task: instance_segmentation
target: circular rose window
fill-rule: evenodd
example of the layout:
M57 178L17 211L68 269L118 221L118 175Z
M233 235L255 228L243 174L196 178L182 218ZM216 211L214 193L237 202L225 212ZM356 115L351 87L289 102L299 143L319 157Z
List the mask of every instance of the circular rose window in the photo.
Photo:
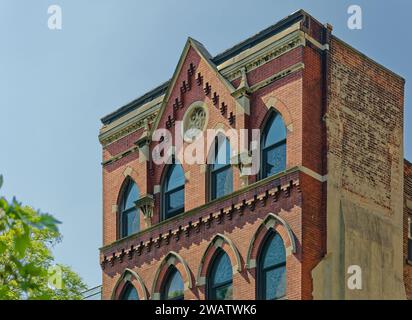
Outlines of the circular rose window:
M189 108L186 113L184 117L183 124L183 136L185 141L191 142L197 138L203 131L206 125L208 116L207 111L203 102L194 102Z

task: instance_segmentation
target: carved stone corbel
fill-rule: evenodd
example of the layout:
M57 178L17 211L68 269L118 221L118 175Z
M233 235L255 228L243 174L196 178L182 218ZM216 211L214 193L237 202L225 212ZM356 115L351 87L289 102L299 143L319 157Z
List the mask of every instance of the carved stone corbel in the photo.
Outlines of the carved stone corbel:
M140 210L142 211L145 223L147 228L151 226L152 224L151 217L152 219L153 214L154 204L154 200L153 195L149 194L145 195L135 202L136 207Z

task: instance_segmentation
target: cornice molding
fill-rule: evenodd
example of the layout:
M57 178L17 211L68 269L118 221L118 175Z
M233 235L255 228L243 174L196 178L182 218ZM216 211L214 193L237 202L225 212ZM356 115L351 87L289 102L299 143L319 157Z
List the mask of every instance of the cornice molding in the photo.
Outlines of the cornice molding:
M257 91L264 87L293 73L300 70L304 69L305 65L301 62L298 63L283 70L276 74L271 76L264 80L254 85L250 88L250 92L252 93Z
M220 70L223 76L230 81L232 81L242 76L242 69L244 69L247 73L269 62L294 49L300 46L306 46L306 40L305 35L301 30L296 30L279 40L271 43L262 49L256 52L246 56L240 60Z
M142 128L147 124L152 124L156 120L158 113L158 109L148 114L142 114L132 119L121 124L106 132L99 135L99 140L103 147L104 147L124 137L129 134Z

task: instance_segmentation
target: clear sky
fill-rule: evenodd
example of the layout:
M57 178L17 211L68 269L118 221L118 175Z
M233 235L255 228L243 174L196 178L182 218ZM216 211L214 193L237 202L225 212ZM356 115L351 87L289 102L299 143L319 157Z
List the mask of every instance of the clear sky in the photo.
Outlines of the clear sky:
M412 9L412 1L357 0L347 1L314 0L310 1L178 0L123 1L109 0L0 0L0 172L5 176L5 184L0 193L9 197L14 196L37 209L54 214L62 223L63 242L55 248L57 261L70 265L82 276L89 286L101 284L101 272L98 262L98 249L101 245L102 231L101 148L97 138L101 117L132 100L171 77L186 40L190 36L203 43L210 52L215 55L299 9L305 9L323 23L330 22L334 27L334 34L385 66L406 78L405 131L405 157L412 159L412 128L411 93L412 65L410 61L412 46L408 33ZM359 4L363 10L363 29L354 31L347 28L347 8L352 4ZM62 30L49 30L47 25L49 5L58 4L62 9Z

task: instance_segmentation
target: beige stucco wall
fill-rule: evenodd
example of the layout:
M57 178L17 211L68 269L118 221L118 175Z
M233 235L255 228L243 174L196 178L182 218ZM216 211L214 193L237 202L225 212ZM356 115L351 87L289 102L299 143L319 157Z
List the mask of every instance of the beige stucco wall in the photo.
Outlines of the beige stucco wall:
M328 171L327 194L327 255L312 272L314 287L313 295L315 299L405 299L405 292L403 278L403 143L403 100L404 80L372 61L339 40L332 38L330 54L330 63L328 105L326 117L327 137L327 165ZM347 284L349 276L348 267L355 264L361 268L362 289L350 290Z

